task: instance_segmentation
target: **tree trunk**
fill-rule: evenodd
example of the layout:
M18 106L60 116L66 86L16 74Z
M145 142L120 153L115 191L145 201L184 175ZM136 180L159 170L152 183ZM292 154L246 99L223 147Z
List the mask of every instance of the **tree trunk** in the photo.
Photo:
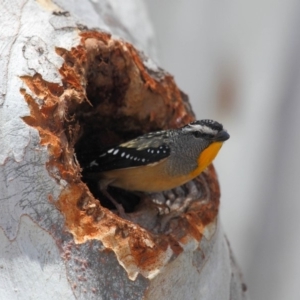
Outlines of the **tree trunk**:
M81 176L80 165L103 146L109 146L153 130L179 127L194 119L187 97L178 89L172 77L153 63L141 50L153 57L156 53L152 41L152 32L144 7L140 1L73 1L60 1L30 0L1 3L1 65L2 75L0 83L0 206L1 299L213 299L246 299L245 288L218 220L219 188L215 172L212 166L192 182L176 190L154 195L138 195L118 190L111 191L127 210L130 221L117 216L92 182Z

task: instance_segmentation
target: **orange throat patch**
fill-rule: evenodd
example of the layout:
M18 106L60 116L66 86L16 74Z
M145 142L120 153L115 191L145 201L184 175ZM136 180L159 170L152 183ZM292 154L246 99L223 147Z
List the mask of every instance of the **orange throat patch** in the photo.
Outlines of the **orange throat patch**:
M199 175L214 159L218 153L223 144L223 142L214 142L204 150L203 150L198 158L198 166L191 174L191 175L193 178Z

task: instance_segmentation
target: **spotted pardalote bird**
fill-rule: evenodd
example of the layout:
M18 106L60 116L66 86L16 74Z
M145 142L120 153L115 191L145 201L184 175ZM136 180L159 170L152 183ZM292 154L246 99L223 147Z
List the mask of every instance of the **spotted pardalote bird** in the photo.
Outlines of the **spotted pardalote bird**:
M98 180L100 189L110 198L112 202L116 205L115 200L105 191L108 185L131 191L154 192L158 192L168 190L181 185L197 177L215 158L223 143L230 137L221 124L212 120L199 120L188 124L182 128L151 132L109 149L104 152L100 153L98 157L86 165L83 169L84 173Z

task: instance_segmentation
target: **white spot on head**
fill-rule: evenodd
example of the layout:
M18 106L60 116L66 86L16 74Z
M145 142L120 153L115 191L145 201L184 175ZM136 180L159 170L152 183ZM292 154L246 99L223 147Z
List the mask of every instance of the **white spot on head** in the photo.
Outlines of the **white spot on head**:
M89 166L91 167L96 166L98 166L98 164L95 160L91 162Z
M108 149L107 153L112 153L114 150L114 148L113 148L109 150Z
M119 151L119 149L116 149L113 153L113 155L116 155Z

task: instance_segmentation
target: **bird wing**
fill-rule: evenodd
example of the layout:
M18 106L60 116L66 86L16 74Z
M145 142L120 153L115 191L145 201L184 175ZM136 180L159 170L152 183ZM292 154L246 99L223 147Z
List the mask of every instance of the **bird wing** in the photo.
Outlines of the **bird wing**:
M108 149L102 152L93 160L84 166L82 171L95 173L118 169L136 167L155 163L169 156L171 151L170 150L169 143L166 141L167 137L167 133L163 131L158 132L152 132L137 138L130 141Z

